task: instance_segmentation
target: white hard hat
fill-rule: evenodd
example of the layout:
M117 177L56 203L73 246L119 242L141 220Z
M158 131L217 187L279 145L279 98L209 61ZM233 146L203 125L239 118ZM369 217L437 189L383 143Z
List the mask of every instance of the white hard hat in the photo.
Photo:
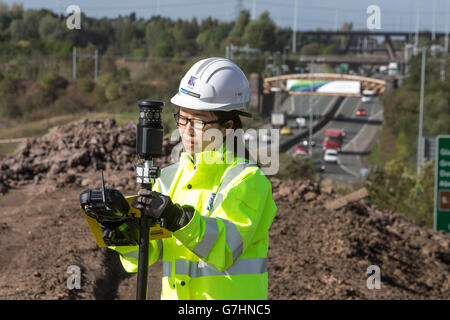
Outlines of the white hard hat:
M247 104L250 98L250 89L248 81L245 75L237 65L228 59L215 57L204 59L199 61L192 66L181 80L178 93L172 97L171 102L178 106L197 110L220 111L227 111L238 110L241 115L252 116L248 113L240 111L247 108Z

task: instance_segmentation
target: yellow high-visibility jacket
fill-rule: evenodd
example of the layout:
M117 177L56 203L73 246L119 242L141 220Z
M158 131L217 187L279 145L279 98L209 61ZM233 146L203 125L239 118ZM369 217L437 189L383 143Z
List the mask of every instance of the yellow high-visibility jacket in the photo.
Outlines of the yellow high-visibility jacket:
M173 202L182 205L189 205L195 208L195 213L187 225L172 233L172 237L159 240L151 240L149 248L149 265L153 264L160 257L163 261L163 273L161 299L267 299L268 286L267 255L269 243L269 229L275 216L277 208L272 198L272 190L270 182L264 175L258 166L235 156L224 147L218 151L207 151L195 154L195 162L189 154L182 152L178 162L162 169L153 190L169 196ZM137 272L138 256L138 246L109 247L119 252L122 264L127 272Z

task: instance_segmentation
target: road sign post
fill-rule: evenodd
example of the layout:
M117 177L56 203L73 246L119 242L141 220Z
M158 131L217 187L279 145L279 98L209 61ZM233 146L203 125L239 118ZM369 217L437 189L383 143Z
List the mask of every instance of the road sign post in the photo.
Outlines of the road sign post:
M435 193L434 227L435 230L442 230L450 233L450 136L436 136L436 154Z

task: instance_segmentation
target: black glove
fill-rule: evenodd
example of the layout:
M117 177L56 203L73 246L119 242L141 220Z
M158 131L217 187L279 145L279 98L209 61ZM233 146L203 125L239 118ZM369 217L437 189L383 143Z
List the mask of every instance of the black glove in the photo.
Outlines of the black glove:
M154 219L164 219L166 228L170 231L173 232L181 228L187 224L193 216L194 208L187 206L182 207L178 204L173 204L170 198L160 193L144 189L140 189L138 197L134 198L131 205L135 208L140 210L142 214L146 215Z
M102 232L102 237L105 243L109 246L134 246L139 244L139 229L137 226L131 225L127 223L123 223L119 225L112 225L110 224L104 225L99 222L98 223L101 228Z

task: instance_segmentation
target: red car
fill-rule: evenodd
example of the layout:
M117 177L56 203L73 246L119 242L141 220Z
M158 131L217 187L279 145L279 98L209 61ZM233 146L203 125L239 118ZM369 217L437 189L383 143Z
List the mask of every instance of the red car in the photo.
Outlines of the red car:
M339 129L327 129L324 134L325 134L325 137L322 144L323 150L328 149L334 149L340 151L344 136L345 136L345 132L343 130Z
M356 112L356 115L359 116L366 116L366 112L365 109L361 108L358 108Z
M297 155L307 155L308 153L308 147L306 147L302 145L297 145L295 148L294 154Z

